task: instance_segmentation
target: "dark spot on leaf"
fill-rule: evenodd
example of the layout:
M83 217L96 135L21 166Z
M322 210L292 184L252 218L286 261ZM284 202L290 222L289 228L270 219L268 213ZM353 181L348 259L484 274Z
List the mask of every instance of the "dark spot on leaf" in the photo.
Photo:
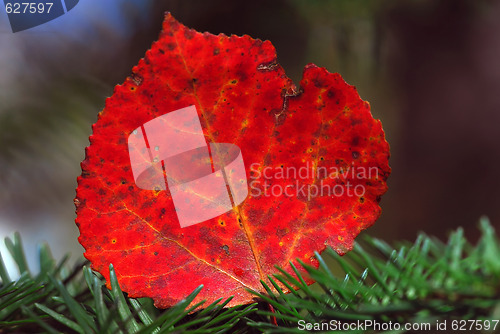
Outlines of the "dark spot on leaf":
M313 84L318 88L320 88L324 87L325 83L325 80L323 78L317 77L313 79Z
M184 34L185 38L189 40L193 38L195 34L195 31L190 29L186 30L185 29Z
M247 80L248 76L246 72L239 70L236 74L238 77L240 81L244 81Z
M359 152L355 151L352 152L352 156L355 160L356 159L360 156Z
M351 119L351 125L353 126L359 124L363 123L362 122L362 120L360 119Z
M229 256L230 255L229 251L229 247L227 245L223 245L222 248L226 254L227 255Z

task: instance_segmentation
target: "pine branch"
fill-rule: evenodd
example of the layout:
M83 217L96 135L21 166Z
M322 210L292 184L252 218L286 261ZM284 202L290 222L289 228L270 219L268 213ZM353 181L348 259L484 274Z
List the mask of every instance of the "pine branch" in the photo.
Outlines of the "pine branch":
M259 312L269 317L273 316L280 320L281 329L266 322L250 322L249 325L269 333L283 333L304 332L297 329L300 323L327 323L332 320L347 324L360 321L384 323L430 323L435 324L437 319L477 320L482 319L500 320L500 243L487 219L481 219L482 238L475 248L463 237L463 230L459 229L451 235L447 244L421 234L412 246L406 243L395 249L380 240L367 237L362 248L358 243L351 252L342 258L329 248L323 255L315 254L321 266L319 270L301 263L308 273L317 283L317 288L308 287L301 279L300 273L296 271L299 280L279 268L281 274L269 278L274 291L265 285L268 296L255 293L275 307L276 313ZM326 257L334 260L335 264L343 271L342 280L332 273L331 266L327 265ZM289 294L283 294L282 286L299 289ZM500 324L495 328L500 332Z
M101 276L79 263L69 271L66 265L67 257L57 263L53 258L47 245L41 246L39 250L40 273L34 276L28 268L20 237L15 233L13 240L6 238L6 245L21 274L19 279L12 281L0 256L0 332L99 333L249 333L257 332L276 333L303 333L306 325L325 330L332 323L349 325L361 322L431 324L446 320L491 320L491 333L495 320L500 320L500 242L488 221L481 219L482 238L475 247L466 240L461 228L451 235L447 244L423 234L419 236L414 244L404 243L394 248L383 241L368 237L352 251L340 258L331 248L316 256L321 266L317 269L298 262L317 283L311 286L306 286L302 272L293 264L294 276L277 267L279 274L262 283L267 293L253 292L261 303L229 308L225 308L229 300L220 300L210 305L192 304L201 286L174 307L164 311L154 308L150 299L131 299L121 291L112 266L110 266L111 290L107 289ZM350 333L370 331L351 330ZM272 305L272 313L267 305ZM500 331L500 323L495 330ZM283 289L290 291L287 295Z

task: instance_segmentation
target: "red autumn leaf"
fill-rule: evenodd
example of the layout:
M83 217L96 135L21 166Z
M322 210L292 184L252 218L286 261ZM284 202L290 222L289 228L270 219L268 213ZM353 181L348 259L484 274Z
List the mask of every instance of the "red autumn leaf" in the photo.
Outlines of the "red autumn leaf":
M288 262L297 258L315 266L314 251L322 251L328 244L341 255L352 248L354 239L360 231L372 225L381 212L378 202L387 189L385 182L390 172L388 164L389 150L380 121L373 119L367 102L361 100L355 88L345 83L339 74L333 74L312 64L306 65L299 88L295 87L276 60L275 49L269 41L260 41L247 36L240 37L200 33L183 26L167 13L160 37L121 86L117 86L93 128L78 184L76 200L78 225L81 234L79 239L93 268L109 279L108 264L114 264L121 287L132 297L152 297L159 308L169 307L183 298L199 285L205 284L199 298L211 302L221 297L235 296L230 305L250 302L253 296L245 289L262 290L259 280L276 272L275 264L291 271ZM127 140L134 130L157 117L191 105L196 107L207 142L232 143L241 149L250 193L242 204L220 216L181 229L170 190L152 190L139 188L134 179Z

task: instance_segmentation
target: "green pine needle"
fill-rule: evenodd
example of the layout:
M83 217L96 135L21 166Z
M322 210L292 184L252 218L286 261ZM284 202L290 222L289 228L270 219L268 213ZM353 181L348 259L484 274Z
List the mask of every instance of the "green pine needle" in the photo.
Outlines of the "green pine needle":
M103 278L86 266L78 265L71 269L66 266L67 256L57 263L53 258L48 245L39 246L40 273L34 276L28 267L20 236L16 233L13 239L5 238L7 248L20 273L20 278L13 282L2 259L8 254L0 254L0 332L141 333L304 333L299 324L329 324L331 320L352 323L359 321L371 321L401 323L435 323L446 319L471 320L500 320L500 242L488 220L482 217L480 224L482 236L477 245L469 244L461 228L451 234L448 243L421 234L412 245L406 242L394 248L381 240L367 237L350 252L342 257L329 248L322 254L315 254L319 264L318 270L299 261L300 267L291 262L293 275L277 267L278 273L262 283L265 293L251 291L261 302L229 308L225 307L231 298L206 305L202 302L193 305L193 301L203 287L199 287L175 306L166 310L157 310L149 298L131 299L121 291L114 268L110 266L111 291L107 289ZM307 286L304 272L317 283ZM495 330L500 332L500 323ZM353 330L348 333L364 332Z

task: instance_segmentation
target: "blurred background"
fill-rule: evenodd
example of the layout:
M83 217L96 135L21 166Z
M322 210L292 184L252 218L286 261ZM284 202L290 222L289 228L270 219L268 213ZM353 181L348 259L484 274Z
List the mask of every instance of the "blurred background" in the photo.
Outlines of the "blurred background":
M477 222L480 215L487 215L497 228L500 217L500 142L500 54L500 1L484 0L275 0L271 1L197 0L80 0L79 4L64 16L38 27L12 34L4 9L0 10L0 238L19 230L34 268L37 242L48 241L56 258L70 251L76 259L84 252L78 243L73 201L77 178L93 123L116 84L121 84L159 34L164 11L170 11L181 22L200 31L242 35L271 40L278 52L278 60L293 80L299 82L304 65L311 62L341 74L348 83L356 86L362 98L371 102L373 117L381 119L390 145L392 174L389 180L389 190L382 200L383 216L366 233L389 240L400 239L414 240L419 230L445 239L451 229L461 226L472 240L478 237Z

